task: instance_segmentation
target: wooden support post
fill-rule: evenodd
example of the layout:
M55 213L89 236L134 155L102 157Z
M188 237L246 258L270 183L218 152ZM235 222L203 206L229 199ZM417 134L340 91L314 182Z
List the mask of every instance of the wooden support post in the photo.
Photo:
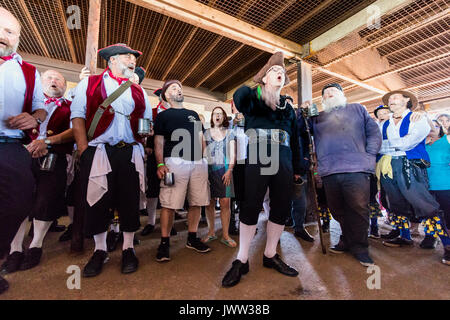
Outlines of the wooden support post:
M95 74L97 67L97 57L100 23L101 0L89 0L89 12L88 29L86 51L86 57L85 66L90 69L91 74ZM84 224L84 207L82 199L78 199L75 204L72 229L71 252L83 252L84 246L84 234L83 230ZM75 184L75 195L77 199L84 192L80 192L80 183L77 178L73 183Z
M101 4L101 0L89 0L89 6L88 27L87 34L86 57L85 66L90 69L91 74L95 74L97 66L97 57L99 37L100 21Z

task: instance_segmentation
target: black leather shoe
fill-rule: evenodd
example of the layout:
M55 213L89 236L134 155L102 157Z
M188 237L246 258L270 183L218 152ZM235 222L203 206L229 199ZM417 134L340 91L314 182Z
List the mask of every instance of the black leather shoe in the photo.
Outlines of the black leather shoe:
M69 224L65 232L60 236L59 241L59 242L63 242L68 241L72 239L72 224Z
M383 241L383 245L390 247L397 247L408 246L412 246L413 244L413 240L409 240L401 237L397 237L397 238L389 240Z
M58 225L58 221L56 220L54 220L48 231L51 232L62 232L66 230L66 227L63 225Z
M122 253L122 270L121 268L122 273L127 274L137 271L138 267L138 260L135 254L134 248L130 248L125 250Z
M235 260L232 264L232 265L231 269L227 272L222 281L222 286L225 287L231 287L236 285L240 282L241 276L247 274L249 271L249 265L248 261L244 264L239 260Z
M385 234L381 234L381 238L383 239L387 239L389 240L394 239L400 236L400 231L396 229L393 229L389 232L391 233Z
M141 232L141 236L146 236L150 234L154 231L155 227L154 225L148 224L147 224Z
M107 252L102 250L96 250L91 258L84 268L83 272L83 276L86 277L93 277L99 275L102 270L104 262L105 263L109 260Z
M2 274L7 274L12 273L18 271L23 260L25 255L23 252L17 252L17 251L10 254L9 254L5 262L2 264L1 271Z
M107 248L108 252L112 252L116 250L118 242L120 241L120 237L121 233L120 232L116 232L112 230L110 230L107 235L107 239L106 240L107 244Z
M308 233L306 229L303 228L299 231L295 231L294 234L295 236L300 238L308 242L314 242L314 238Z
M40 262L42 254L42 248L38 248L34 247L36 248L30 248L27 252L26 250L24 258L20 266L20 270L27 270L36 267Z
M434 236L430 235L425 235L425 236L421 243L420 244L420 248L425 249L432 249L436 248L437 244L437 240Z
M293 268L288 265L282 261L278 254L274 254L276 255L272 258L267 258L264 254L263 259L263 266L268 268L272 268L285 275L293 277L297 276L300 273Z
M9 286L8 282L4 278L0 276L0 295L8 290Z

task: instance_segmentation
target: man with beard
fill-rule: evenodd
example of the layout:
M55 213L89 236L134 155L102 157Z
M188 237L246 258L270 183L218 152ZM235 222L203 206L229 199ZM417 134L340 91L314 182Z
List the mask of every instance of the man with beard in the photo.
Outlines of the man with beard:
M138 121L141 117L151 119L151 108L147 96L142 88L128 80L133 76L137 58L142 54L123 44L115 44L100 50L98 54L108 62L108 68L100 75L90 76L79 83L71 108L72 112L71 117L77 146L80 153L80 169L81 197L85 213L85 236L94 236L95 250L92 257L84 268L83 275L88 278L100 274L104 263L108 260L106 238L111 216L110 209L117 208L119 215L120 228L123 232L122 273L131 273L137 271L138 263L133 244L134 234L140 227L139 212L140 194L145 191L143 149L138 132Z
M156 260L160 262L170 261L170 249L169 237L174 218L174 211L183 207L186 195L189 203L188 218L188 236L186 247L201 253L206 253L212 250L197 237L197 232L201 214L200 207L209 205L210 197L208 178L208 165L203 156L203 151L205 147L200 119L197 112L183 108L184 97L181 83L176 80L169 80L164 83L161 93L162 99L170 104L170 108L158 114L155 120L155 152L158 178L164 180L165 176L174 173L174 184L166 184L162 181L159 197L162 208L160 220L161 228L161 242L158 248Z
M29 216L33 218L34 235L28 250L24 254L22 249L25 230L29 218L23 221L11 245L10 254L2 267L2 271L6 273L30 269L38 265L42 255L42 243L53 221L59 217L60 212L65 209L65 193L67 178L67 161L66 154L71 154L73 147L73 133L70 127L70 102L63 98L66 88L66 81L60 73L52 70L48 70L42 74L41 81L45 96L45 104L48 114L47 119L39 126L39 135L27 148L33 158L32 168L36 183L36 187L33 206ZM40 167L49 153L56 157L53 171L43 171Z
M20 41L21 27L17 19L6 9L0 7L0 204L0 251L7 249L22 222L29 214L32 208L32 194L35 186L35 182L31 168L32 158L22 144L30 142L30 137L24 131L36 128L45 120L47 114L44 104L44 98L38 72L35 67L23 61L20 55L16 53ZM0 276L0 294L7 290L9 286L7 281Z
M340 224L342 231L339 243L329 250L334 253L341 253L348 251L364 266L370 266L374 264L369 255L368 248L370 176L375 173L375 160L381 145L381 137L378 126L368 113L365 107L359 104L348 104L340 84L334 83L325 86L322 91L322 103L324 110L316 117L311 118L312 131L313 131L318 163L318 173L322 179L328 205L334 217ZM309 107L309 102L305 102L302 107Z
M430 166L430 159L425 147L425 141L431 129L426 116L415 122L412 119L411 109L415 109L418 104L417 96L407 91L398 90L387 93L382 100L393 112L389 120L384 122L380 128L384 140L380 152L383 156L377 164L377 173L386 192L390 207L394 215L394 224L400 234L395 238L383 242L384 245L391 247L411 246L413 244L409 228L409 207L412 206L415 216L425 220L425 234L440 238L444 248L444 256L442 260L443 264L450 264L450 240L443 211L439 209L439 204L429 192L428 178L426 169ZM431 243L433 238L427 237Z
M286 97L280 95L280 91L289 81L284 65L284 58L282 52L276 52L254 78L255 82L259 84L255 90L245 86L240 88L233 94L233 100L237 109L244 114L246 132L249 137L247 160L245 168L245 193L240 212L239 240L239 251L236 259L222 281L222 286L227 287L235 286L240 282L241 276L249 272L248 256L251 243L256 231L259 214L261 210L266 192L270 188L270 213L267 225L267 238L262 265L267 268L272 268L285 275L293 277L299 275L295 269L287 265L276 252L277 245L284 228L285 223L290 213L294 179L299 179L301 171L300 166L300 154L297 123L294 109Z

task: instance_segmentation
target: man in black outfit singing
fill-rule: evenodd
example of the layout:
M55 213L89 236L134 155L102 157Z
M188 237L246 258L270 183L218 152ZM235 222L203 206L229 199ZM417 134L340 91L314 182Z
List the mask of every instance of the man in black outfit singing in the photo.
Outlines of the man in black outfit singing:
M267 226L267 240L263 260L263 267L272 268L285 275L294 277L298 275L297 271L283 262L276 252L277 246L287 218L290 214L294 179L300 179L300 155L299 138L295 111L286 97L280 95L281 88L289 82L284 65L284 60L282 52L276 52L268 62L253 79L259 86L255 89L244 86L236 91L233 97L236 108L245 115L245 129L249 139L248 155L245 170L245 200L242 204L240 215L240 234L239 253L231 268L224 277L222 283L223 287L230 287L239 283L241 276L249 272L248 254L251 242L255 234L259 214L267 189L270 188L270 201L271 207L269 219Z

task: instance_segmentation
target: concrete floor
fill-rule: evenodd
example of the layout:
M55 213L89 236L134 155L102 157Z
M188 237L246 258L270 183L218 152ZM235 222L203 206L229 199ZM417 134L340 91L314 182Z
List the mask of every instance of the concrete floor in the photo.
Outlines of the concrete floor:
M45 240L43 257L40 265L34 269L4 276L10 283L10 290L0 296L0 300L25 299L161 299L174 300L178 299L199 300L219 299L223 300L244 299L250 300L267 299L289 300L304 299L450 299L450 268L440 263L443 251L441 243L435 250L423 250L418 247L423 232L413 229L414 248L386 248L380 241L370 240L372 257L381 270L381 289L368 290L367 279L372 275L350 255L321 254L317 226L311 224L306 228L317 238L313 244L296 239L290 230L283 232L278 252L283 256L284 260L299 271L299 276L295 278L286 277L273 270L264 268L262 262L266 235L265 230L266 220L261 216L258 226L259 230L252 244L250 255L250 272L242 278L241 283L232 288L221 288L221 280L235 258L238 250L226 247L218 241L211 243L212 253L200 254L185 248L187 232L184 220L175 222L179 234L171 239L171 261L163 264L154 261L160 234L158 229L150 236L142 239L136 250L140 263L139 269L135 274L124 275L120 274L121 250L112 253L100 276L93 278L81 278L81 290L68 290L66 283L69 276L65 270L71 265L79 266L81 270L92 254L93 240L86 240L84 254L69 254L69 243L60 244L57 240L60 234L50 233ZM336 243L339 233L339 225L333 222L330 234L324 236L328 248L331 241ZM199 233L203 237L207 232L207 227L201 227ZM380 225L385 233L388 227L380 220ZM67 223L67 218L61 218L60 223ZM215 225L220 229L220 223L218 218ZM142 216L142 226L147 219ZM31 240L27 236L26 245Z

